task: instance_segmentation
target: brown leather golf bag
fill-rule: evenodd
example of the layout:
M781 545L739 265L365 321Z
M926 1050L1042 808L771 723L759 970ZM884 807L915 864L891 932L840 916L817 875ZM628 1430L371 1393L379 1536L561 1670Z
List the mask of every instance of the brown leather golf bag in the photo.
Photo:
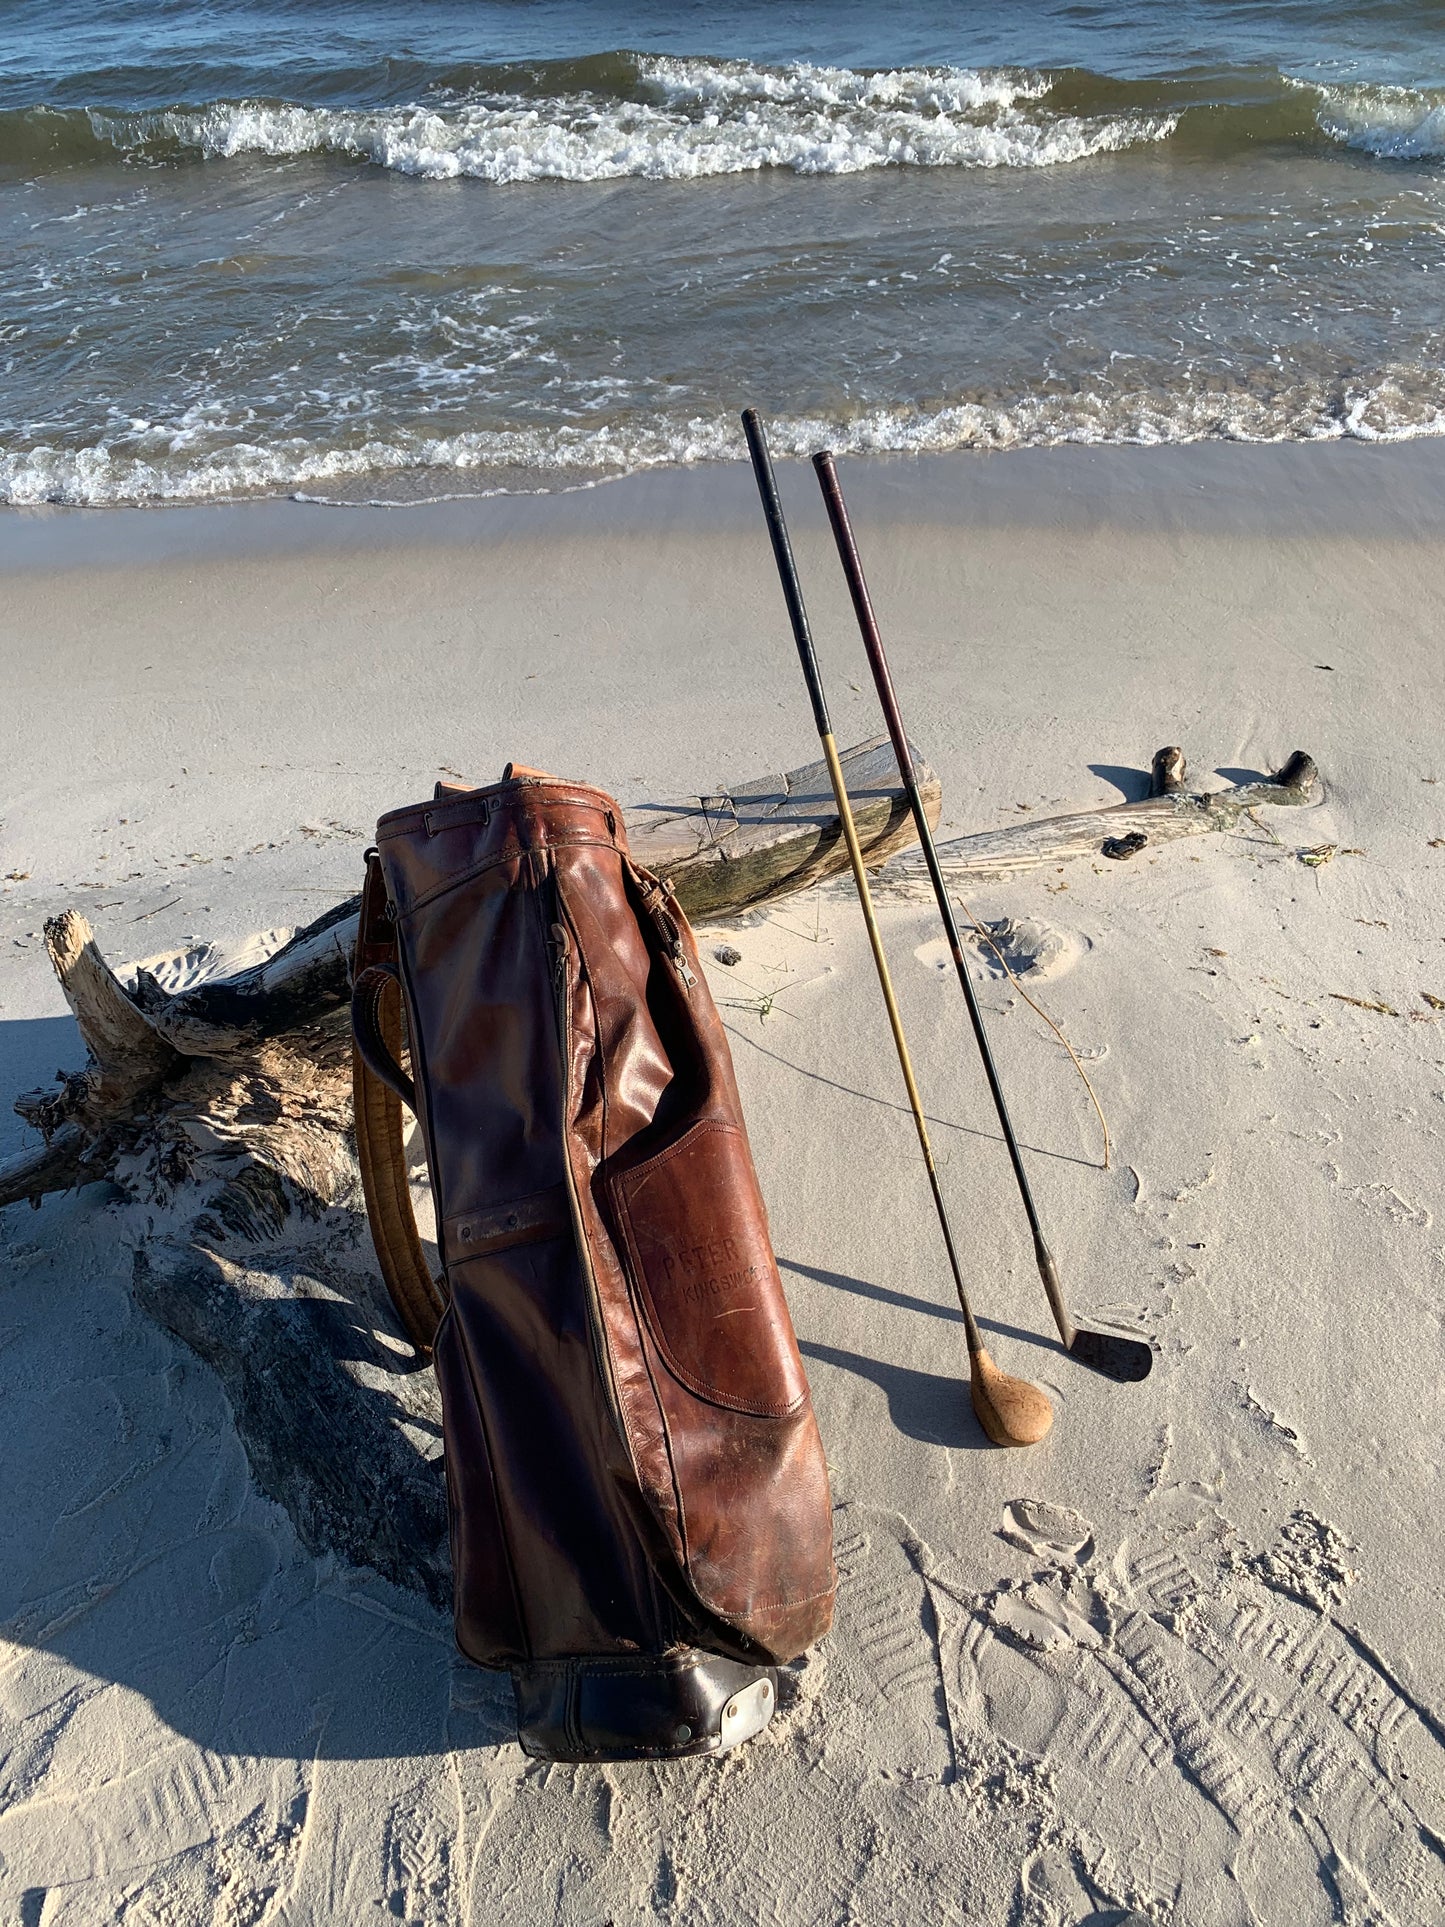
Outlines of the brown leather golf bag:
M385 815L368 859L353 1002L358 1147L382 1272L414 1341L433 1352L443 1404L457 1642L474 1661L511 1670L523 1748L551 1760L668 1757L719 1751L765 1726L777 1698L773 1665L799 1654L829 1628L835 1587L826 1465L758 1189L726 1041L685 920L666 888L631 862L618 806L602 791L509 767L502 783ZM419 1116L430 1172L443 1277L431 1279L410 1207L399 1099Z

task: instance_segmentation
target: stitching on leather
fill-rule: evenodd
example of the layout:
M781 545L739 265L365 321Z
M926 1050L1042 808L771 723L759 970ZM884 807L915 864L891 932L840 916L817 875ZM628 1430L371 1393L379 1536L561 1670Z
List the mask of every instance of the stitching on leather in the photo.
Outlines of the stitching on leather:
M651 1172L670 1162L679 1155L692 1139L704 1132L724 1133L739 1137L743 1135L737 1126L723 1120L703 1117L695 1121L675 1144L647 1159L631 1169L618 1174L614 1182L620 1185L641 1171Z
M377 831L379 842L423 834L430 838L456 828L487 825L492 818L509 812L509 802L502 800L487 805L471 802L432 803L414 806L401 818L388 824L384 818ZM608 830L608 840L618 843L615 812L605 809L595 796L569 796L545 798L537 809L527 811L527 819L544 826L548 818L543 812L561 809L592 810L606 821L611 815L614 827Z
M635 1678L665 1677L680 1678L705 1670L709 1662L707 1657L675 1661L651 1661L612 1657L605 1655L590 1655L583 1658L541 1658L513 1664L511 1671L553 1677L585 1669L608 1677Z
M442 807L460 810L487 806L494 810L525 800L539 800L547 807L573 803L583 807L597 807L605 813L607 807L615 807L615 799L598 787L567 779L552 779L518 776L506 781L466 790L464 794L452 797ZM387 817L399 817L432 804L418 804L387 813Z
M508 844L481 862L444 880L417 897L407 909L398 909L398 921L402 922L447 893L476 878L502 863L519 859L530 854L535 845ZM596 847L618 850L620 846L604 837L582 834L542 839L547 848L578 847Z
M670 1537L675 1532L680 1552L680 1563L684 1571L690 1566L686 1520L668 1425L644 1346L639 1347L651 1394L651 1405L613 1376L623 1413L628 1445L639 1487L659 1515L663 1514L662 1495L657 1482L646 1477L638 1464L638 1440L650 1445L654 1438L659 1442L666 1466L673 1505L672 1520L662 1517L663 1531ZM637 1313L624 1266L617 1264L636 1325ZM611 1350L603 1315L603 1343Z
M796 1597L787 1597L749 1607L749 1617L777 1617L820 1599L831 1597L836 1594L836 1579L834 1584L813 1593Z
M369 1071L416 1114L416 1083L414 1078L408 1079L398 1064L393 1066L409 1086L412 1094L410 1098L396 1088L367 1058L366 1047L362 1045L362 1033L371 1050L383 1061L390 1059L390 1051L385 1046L380 1019L381 1000L388 983L396 983L400 995L403 987L398 969L393 965L378 964L368 966L353 991L353 1004L359 1002L359 1014L362 1020L360 1034L353 1028L362 1057Z
M726 1624L735 1626L744 1620L777 1618L820 1600L836 1597L837 1586L836 1569L833 1583L819 1591L796 1597L787 1597L755 1603L749 1602L745 1610L735 1605L724 1605L715 1594L705 1590L703 1581L690 1569L689 1575L694 1592L703 1605Z
M642 1354L652 1400L651 1411L639 1396L629 1394L618 1377L615 1358L611 1360L614 1382L628 1432L650 1443L653 1435L660 1439L674 1500L673 1528L676 1533L684 1566L688 1557L685 1513L666 1418L643 1347ZM605 1156L608 1137L609 1090L606 1057L601 1047L602 1022L598 997L579 930L567 900L558 866L551 864L557 903L575 950L579 984L585 981L592 1018L593 1052L600 1102L600 1152ZM637 1313L626 1271L612 1246L636 1325ZM644 1479L637 1463L639 1453L630 1435L628 1443L641 1490L649 1491L650 1482ZM610 1340L599 1291L598 1306L604 1345L611 1354ZM569 1013L575 1013L575 1004L569 999ZM566 1041L570 1054L571 1038Z

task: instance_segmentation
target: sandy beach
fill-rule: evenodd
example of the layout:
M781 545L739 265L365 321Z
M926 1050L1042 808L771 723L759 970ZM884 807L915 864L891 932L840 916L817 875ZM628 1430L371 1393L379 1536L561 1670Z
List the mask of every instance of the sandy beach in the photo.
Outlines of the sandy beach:
M1025 983L1069 1035L1106 1111L1114 1154L1059 1043L980 954L979 989L1055 1250L1078 1315L1150 1339L1159 1359L1145 1384L1111 1385L1058 1351L932 905L890 899L883 928L990 1347L1056 1402L1053 1434L1027 1453L990 1449L969 1412L963 1340L855 900L834 884L701 934L720 1004L834 1479L839 1619L766 1736L720 1765L540 1768L511 1743L505 1684L456 1657L448 1618L422 1598L304 1544L293 1519L257 1487L218 1376L135 1302L132 1269L154 1227L110 1184L0 1215L0 1416L8 1522L0 1574L0 1915L25 1927L399 1921L492 1927L989 1922L1052 1927L1141 1919L1190 1927L1425 1927L1445 1916L1445 1647L1441 1646L1442 1140L1445 1136L1445 788L1439 640L1445 625L1445 444L1065 449L850 462L843 477L911 728L943 783L942 838L1143 795L1153 751L1177 742L1203 788L1273 771L1298 747L1318 760L1325 800L1113 863L1087 858L971 893L969 910L1058 935ZM726 464L567 493L376 510L272 502L202 508L8 511L0 524L0 624L8 699L0 713L0 1156L29 1141L9 1104L81 1056L39 935L45 918L80 907L113 963L303 924L355 889L377 814L458 775L485 783L511 758L601 783L629 807L807 763L816 744L748 471ZM810 474L781 469L840 744L881 727ZM305 1256L274 1254L278 1294Z

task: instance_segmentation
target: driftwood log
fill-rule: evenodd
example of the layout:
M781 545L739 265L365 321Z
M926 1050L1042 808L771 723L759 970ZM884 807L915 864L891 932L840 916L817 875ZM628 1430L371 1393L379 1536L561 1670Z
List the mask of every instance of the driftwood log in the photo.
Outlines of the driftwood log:
M144 969L117 976L100 954L84 916L69 910L45 924L46 946L88 1053L87 1067L15 1102L42 1141L0 1165L0 1207L91 1182L108 1184L119 1236L133 1247L134 1295L148 1313L212 1365L225 1385L257 1484L287 1509L308 1547L334 1552L443 1603L449 1591L439 1409L432 1372L419 1367L392 1314L371 1255L351 1134L347 1003L357 901L338 904L259 965L170 994ZM628 839L641 862L669 877L694 922L729 918L837 874L847 863L823 764L719 794L629 812ZM1149 798L962 837L939 847L944 874L957 884L1002 878L1099 851L1104 840L1142 831L1151 844L1232 825L1257 805L1309 803L1320 793L1313 763L1299 752L1276 778L1197 795L1185 790L1182 752L1156 755ZM882 894L919 899L927 890L902 789L883 738L844 756L862 841ZM930 819L942 810L938 778L916 757ZM416 1170L417 1214L425 1230L430 1215L423 1170Z
M1183 751L1172 747L1159 750L1152 761L1149 795L1141 799L1053 817L1033 819L961 838L938 846L939 863L947 883L958 886L1001 880L1056 866L1074 858L1098 855L1106 842L1142 834L1151 848L1201 833L1231 831L1258 806L1303 806L1321 800L1322 789L1314 759L1297 750L1275 775L1213 791L1188 791ZM908 849L883 866L875 889L879 896L909 897L931 895L921 850Z

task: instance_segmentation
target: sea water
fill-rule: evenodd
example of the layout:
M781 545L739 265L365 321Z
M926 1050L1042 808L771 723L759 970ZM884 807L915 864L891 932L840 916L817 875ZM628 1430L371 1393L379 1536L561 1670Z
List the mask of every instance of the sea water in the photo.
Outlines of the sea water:
M160 503L266 493L383 500L576 484L644 467L736 457L740 406L764 408L776 449L939 450L1062 442L1413 436L1445 426L1445 8L1426 0L1041 0L1013 5L975 0L736 0L725 6L642 0L2 0L0 36L0 502Z

